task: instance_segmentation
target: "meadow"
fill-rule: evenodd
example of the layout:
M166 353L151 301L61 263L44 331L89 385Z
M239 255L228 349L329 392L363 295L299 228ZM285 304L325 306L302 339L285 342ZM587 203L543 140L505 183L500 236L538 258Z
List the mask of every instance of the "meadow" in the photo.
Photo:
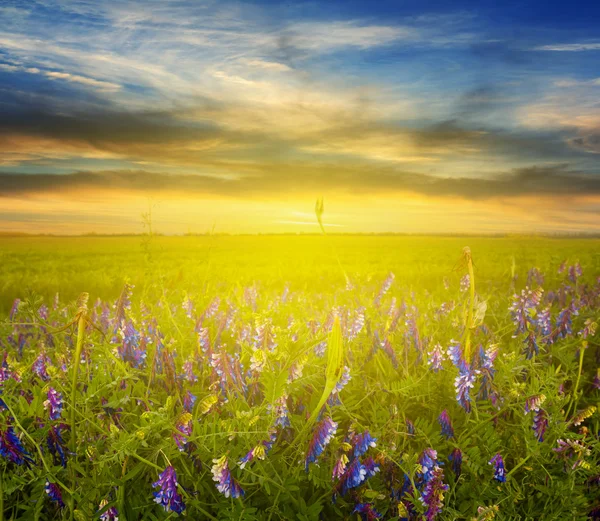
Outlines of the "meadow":
M0 241L0 340L4 358L0 375L0 519L136 519L301 520L359 519L422 520L578 520L600 518L599 398L600 240L533 237L273 236L211 236L195 237L3 237Z

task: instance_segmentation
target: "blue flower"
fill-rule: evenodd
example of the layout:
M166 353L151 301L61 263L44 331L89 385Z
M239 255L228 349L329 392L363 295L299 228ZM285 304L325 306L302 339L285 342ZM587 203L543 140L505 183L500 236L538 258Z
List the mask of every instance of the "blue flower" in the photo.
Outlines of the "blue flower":
M236 498L244 495L244 491L232 476L228 466L227 456L225 455L218 459L213 459L213 465L211 469L213 476L213 481L215 481L217 490L222 493L226 497Z
M52 501L57 503L60 508L65 506L62 498L62 494L57 484L46 481L45 491L49 497Z
M500 482L506 482L505 468L503 459L499 452L489 461L489 464L494 466L494 479Z
M1 455L10 461L18 465L28 464L33 464L34 462L29 452L24 447L21 441L17 436L12 426L9 426L6 431L0 433L0 455Z
M155 498L154 501L162 506L166 512L172 511L180 514L185 508L182 498L177 492L177 475L173 466L167 466L163 472L159 475L159 479L151 485L160 490L153 492Z
M442 431L442 435L449 439L454 437L454 431L451 420L447 412L447 410L443 410L441 414L439 415L438 420L441 426Z
M354 457L359 457L365 454L370 447L376 447L376 442L377 438L373 438L368 431L363 432L365 433L355 435L353 438L354 453Z
M324 450L331 440L337 429L337 423L333 421L330 417L326 417L317 425L313 436L309 444L309 447L305 462L307 472L308 470L309 464L315 462Z

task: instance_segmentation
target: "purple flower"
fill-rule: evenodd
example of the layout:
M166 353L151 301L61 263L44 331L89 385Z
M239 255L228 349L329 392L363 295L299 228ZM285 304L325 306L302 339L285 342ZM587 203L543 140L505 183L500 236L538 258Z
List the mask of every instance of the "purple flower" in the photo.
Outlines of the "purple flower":
M334 497L339 493L343 496L351 489L360 486L362 482L366 479L367 474L367 470L358 458L354 458L344 472L335 488Z
M62 394L54 389L55 388L50 387L47 394L47 399L44 403L44 407L49 410L49 415L51 420L56 420L60 419L62 411L63 405L62 398Z
M532 411L538 411L540 407L544 402L547 397L543 394L537 394L539 395L534 395L526 399L525 404L524 410L526 414Z
M443 483L444 477L443 469L436 465L431 474L430 479L426 481L422 491L420 500L427 508L425 515L425 519L428 521L433 521L437 515L442 511L443 505L444 493L449 489L448 485Z
M47 442L50 453L53 455L55 463L66 467L66 445L63 439L62 434L63 431L68 429L67 425L61 423L61 424L51 426L47 436Z
M5 431L0 433L0 455L1 455L10 461L19 465L27 464L28 465L34 463L30 453L25 449L21 441L16 434L12 426L9 426Z
M315 462L324 450L331 440L337 429L337 423L333 421L330 417L325 417L316 427L311 441L310 441L305 463L307 472L308 470L309 464Z
M360 503L355 506L353 513L358 513L360 516L362 521L373 521L382 517L382 514L376 511L371 503Z
M438 465L437 456L437 452L431 448L427 448L420 454L419 462L421 469L418 475L422 482L426 482L430 480L432 476L433 471Z
M332 476L332 480L340 479L344 473L347 467L349 460L346 454L342 454L335 464L333 469Z
M256 446L247 453L238 463L239 467L243 469L246 464L256 459L264 460L267 454L271 449L275 442L277 438L277 431L273 430L270 434L269 440L263 440L260 444Z
M185 395L184 398L183 402L184 408L187 412L191 413L193 411L194 405L197 399L197 397L188 390Z
M183 364L183 372L185 377L187 381L191 383L195 383L198 381L198 377L194 374L193 369L193 361L190 359Z
M365 433L354 435L352 442L354 449L354 457L359 457L366 453L369 447L376 447L376 442L377 438L373 438L368 431L363 432Z
M462 468L463 454L459 448L455 448L452 452L448 458L452 465L452 469L457 479L459 478L462 472Z
M570 305L564 308L560 311L558 316L556 320L556 328L553 333L553 337L558 338L565 338L573 334L572 329L572 317L578 315L578 311L576 306L573 301Z
M542 442L544 438L545 432L549 422L548 420L548 416L545 410L541 409L537 409L533 419L533 429L539 442Z
M461 278L460 283L460 291L463 292L467 292L470 288L470 278L469 274L466 274Z
M543 293L543 288L538 288L533 291L527 287L521 291L521 295L514 295L512 304L509 308L512 319L516 327L513 337L515 337L522 333L525 333L528 329L528 325L535 325L535 321L533 317L536 311L537 306L540 304Z
M450 345L447 351L447 355L455 367L462 373L468 371L468 365L463 357L462 349L460 343L454 340L450 340Z
M213 465L211 469L213 476L213 481L215 481L217 490L222 493L226 497L236 498L244 495L244 491L232 476L228 466L227 456L225 455L218 459L213 459Z
M98 518L102 521L118 521L118 511L116 507L112 506L102 513ZM101 511L105 508L108 503L107 499L103 499L99 505L99 511Z
M62 508L65 506L62 498L62 494L57 484L46 481L45 491L49 497L52 501L57 503L60 508Z
M438 421L441 427L442 435L449 439L454 437L454 431L451 420L447 412L447 410L443 410L439 416Z
M479 371L468 370L458 376L455 380L456 398L458 402L466 412L471 412L470 393L470 389L474 387L474 382Z
M20 303L20 299L16 298L13 302L9 316L9 321L14 321L15 316L18 311L18 308Z
M365 479L368 479L373 476L380 471L380 468L378 464L376 464L372 457L369 457L364 460L363 465L366 471L365 475Z
M32 368L33 372L43 381L48 381L50 378L47 371L47 365L50 361L49 357L44 353L46 352L41 352L33 363Z
M131 320L123 321L123 324L119 331L122 341L121 345L118 349L119 354L123 361L128 362L135 368L141 367L144 363L146 358L146 346L147 342L136 328Z
M379 306L383 297L387 292L390 288L395 278L395 276L391 271L384 281L377 295L374 300L374 304L377 308Z
M182 452L186 450L188 441L188 437L192 434L192 415L188 412L183 412L179 417L175 425L176 430L177 431L173 433L173 437L180 451Z
M494 479L500 482L506 482L505 468L503 459L499 452L487 463L494 466Z
M414 435L415 433L415 427L412 421L408 419L405 420L405 421L407 432L410 435Z
M428 364L431 368L436 373L443 368L442 364L445 359L444 351L440 343L436 343L432 349L428 354Z
M276 427L285 428L290 426L289 411L287 405L287 394L283 394L280 398L277 399L273 408L276 416L274 424Z
M162 506L167 513L171 511L181 514L185 508L181 495L177 493L177 475L173 466L167 466L163 472L159 476L158 480L151 485L159 490L153 492L155 498L154 501Z

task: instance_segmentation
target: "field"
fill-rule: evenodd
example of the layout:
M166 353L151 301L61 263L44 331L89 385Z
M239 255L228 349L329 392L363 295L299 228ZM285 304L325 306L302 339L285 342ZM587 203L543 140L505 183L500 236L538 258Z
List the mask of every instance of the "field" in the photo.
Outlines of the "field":
M376 519L577 520L600 515L599 398L600 239L355 236L214 236L196 237L153 237L1 238L0 339L5 356L1 372L0 432L2 519L152 519L285 520Z

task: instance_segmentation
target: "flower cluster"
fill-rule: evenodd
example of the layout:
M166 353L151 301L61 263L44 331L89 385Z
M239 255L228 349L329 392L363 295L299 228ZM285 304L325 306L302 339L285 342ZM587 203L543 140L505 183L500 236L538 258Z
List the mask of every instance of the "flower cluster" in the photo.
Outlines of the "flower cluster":
M329 417L325 417L316 427L312 438L310 442L305 461L305 465L307 472L310 463L316 462L317 458L319 457L331 440L337 429L338 424Z
M171 511L181 514L185 508L185 505L181 496L177 491L177 475L175 469L169 465L165 469L159 476L158 480L151 485L159 490L153 492L154 496L154 501L162 506L167 513Z
M50 419L55 420L60 419L62 412L63 405L62 398L62 394L54 389L55 388L50 387L47 394L47 399L44 403L45 408L49 410L49 415Z
M454 437L454 431L451 420L447 412L447 410L443 410L439 416L438 421L441 427L442 435L449 439Z
M211 469L213 476L213 481L215 481L217 490L222 493L226 497L236 498L244 495L244 491L230 473L226 454L220 458L213 460L213 465Z
M0 433L0 455L12 462L18 465L28 464L33 464L34 462L30 453L26 450L21 441L14 431L13 427L9 426L6 430Z
M498 452L488 463L494 467L494 479L499 482L506 482L506 475L504 463L502 456Z
M47 481L46 480L45 491L48 496L49 496L50 500L56 503L62 509L65 505L63 501L62 494L57 484Z

